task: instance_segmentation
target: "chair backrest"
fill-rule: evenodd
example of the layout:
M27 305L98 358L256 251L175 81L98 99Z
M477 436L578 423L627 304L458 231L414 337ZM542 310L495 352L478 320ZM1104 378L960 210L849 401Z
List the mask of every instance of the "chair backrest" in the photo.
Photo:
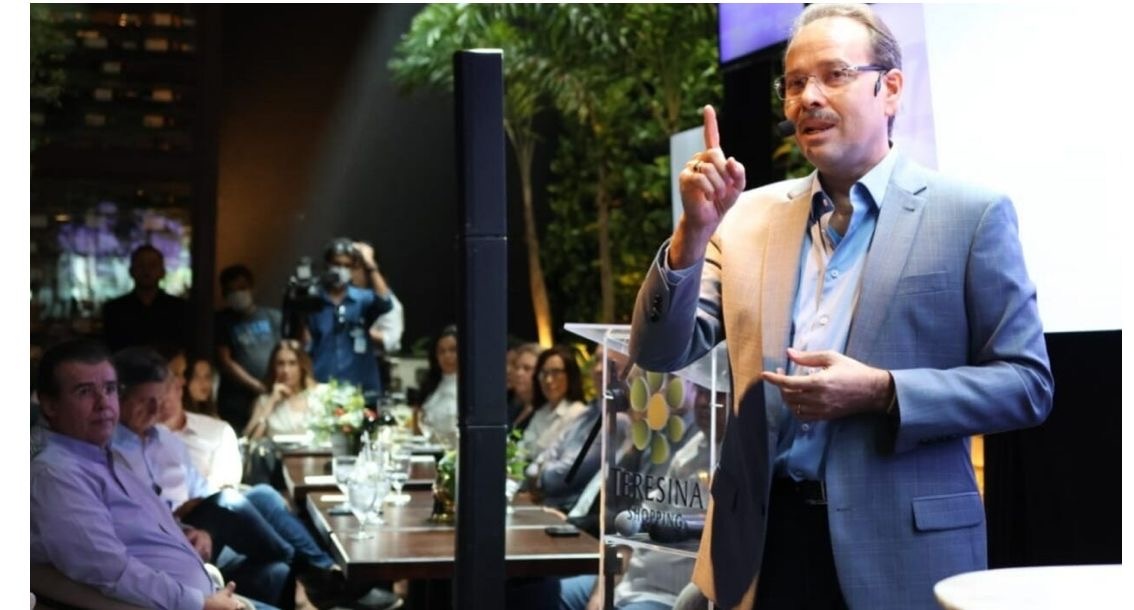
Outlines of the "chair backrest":
M145 610L147 609L110 598L91 586L72 580L50 565L32 563L31 568L31 588L37 599L36 608L64 610L75 608L85 610Z

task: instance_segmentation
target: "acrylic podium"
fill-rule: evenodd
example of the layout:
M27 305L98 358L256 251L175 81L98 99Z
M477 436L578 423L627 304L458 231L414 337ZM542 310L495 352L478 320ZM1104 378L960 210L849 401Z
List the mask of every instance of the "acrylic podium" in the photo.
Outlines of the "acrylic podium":
M615 588L606 587L606 607L647 600L672 606L679 601L695 600L700 594L689 584L709 501L710 479L718 458L719 443L723 438L730 389L727 353L722 343L694 363L678 371L645 371L634 365L619 378L609 354L628 355L630 327L626 325L566 324L566 330L605 347L608 356L604 364L604 384L601 441L602 445L600 538L604 546L601 577L619 581Z

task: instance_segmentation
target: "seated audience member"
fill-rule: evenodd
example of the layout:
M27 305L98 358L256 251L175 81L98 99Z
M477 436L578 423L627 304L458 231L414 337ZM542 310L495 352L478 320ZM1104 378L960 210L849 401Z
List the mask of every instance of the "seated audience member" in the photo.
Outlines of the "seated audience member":
M570 424L584 413L587 407L583 402L582 376L571 349L565 346L555 346L542 352L536 362L536 372L533 376L533 404L538 406L533 414L521 440L521 447L528 456L537 456L549 447Z
M149 485L180 522L208 532L213 540L211 560L215 561L226 546L246 559L237 563L217 562L226 578L237 580L234 570L246 574L240 580L243 589L259 599L264 599L282 607L289 607L294 602L294 581L290 565L296 557L296 550L242 494L230 489L215 493L192 465L187 448L168 428L157 424L169 395L172 378L165 360L154 350L147 348L127 348L114 355L114 364L122 389L120 400L120 420L113 437L112 450L116 468L131 471Z
M516 356L518 355L517 349L520 343L513 343L510 338L506 352L506 396L510 405L513 397L513 384L512 379L514 372Z
M219 283L227 305L215 314L216 356L221 374L217 400L220 416L231 424L235 430L243 430L249 420L253 403L259 395L269 391L263 382L270 360L268 355L281 338L282 315L279 309L257 305L253 299L254 276L248 267L238 264L224 268L219 275Z
M428 354L429 368L422 390L423 401L418 413L419 429L446 447L457 447L458 357L457 328L453 324L444 328L432 343Z
M186 382L183 401L185 409L190 412L220 418L214 392L216 377L216 372L211 362L204 358L195 358L185 372Z
M45 445L31 461L31 562L50 565L72 580L90 586L113 599L144 607L166 609L241 609L246 606L233 594L234 583L218 591L207 573L202 555L208 555L211 542L208 533L180 527L149 485L127 469L118 468L110 456L110 444L118 419L118 378L106 347L85 339L58 344L46 352L38 368L37 387L47 428L40 431Z
M701 600L698 590L686 591L693 569L695 558L643 548L627 549L630 558L624 562L624 572L614 591L614 607L618 610L668 610L675 607L680 596L683 607L696 606ZM682 482L698 488L700 500L686 506L647 499L642 501L640 508L653 514L676 515L704 515L709 497L710 457L711 402L708 390L687 383L687 389L691 390L696 431L686 435L682 445L678 446L664 471L665 480ZM594 607L601 607L603 594L601 583L594 574L564 578L561 582L559 608L563 610L583 610ZM723 413L717 413L717 451L723 438L725 418Z
M526 474L529 478L528 487L532 494L541 498L541 503L567 513L572 511L584 490L599 473L600 467L602 440L601 435L596 435L570 482L566 478L576 462L592 430L602 416L603 396L601 391L588 405L586 411L567 426L551 446L533 459L529 465ZM600 345L592 357L591 375L595 388L603 388L603 362L609 362L611 380L610 387L618 386L618 373L625 364L625 356L614 352L607 352ZM617 428L611 437L624 444L629 440L628 430L629 420L618 413L621 409L611 404L611 416Z
M113 359L125 388L122 400L122 418L114 436L115 459L136 472L148 475L154 488L181 521L209 532L214 540L214 554L226 547L246 557L239 567L267 562L282 562L295 568L303 578L310 595L331 602L354 596L348 592L341 570L311 536L304 525L290 512L284 499L269 485L257 485L243 493L232 489L214 491L195 468L184 444L164 426L156 424L164 400L178 391L170 386L179 384L180 377L172 375L165 361L153 350L139 348L124 350ZM278 605L290 605L294 600L293 580L253 580L252 586L259 584L263 591L261 598L279 599ZM386 590L374 589L361 599L366 608L392 608L401 604L401 599ZM223 574L227 566L220 565Z
M183 401L182 396L197 402L202 389L198 380L198 388L194 390L194 376L185 383L186 359L183 353L177 353L167 362L171 381L166 385L169 393L163 402L160 422L178 436L187 448L192 464L207 481L211 489L222 489L228 487L239 487L243 473L240 446L235 432L227 422L218 418L187 410L188 400ZM207 361L199 358L195 363L208 365ZM211 373L209 387L211 391Z
M534 411L533 394L535 366L539 356L543 350L537 343L527 343L514 348L515 356L509 372L509 381L511 392L511 398L509 404L509 420L511 429L526 430Z
M311 359L297 340L284 339L275 346L270 355L268 372L263 384L271 390L259 397L253 410L253 415L243 433L247 438L252 439L279 434L299 434L307 431L309 391L316 386Z

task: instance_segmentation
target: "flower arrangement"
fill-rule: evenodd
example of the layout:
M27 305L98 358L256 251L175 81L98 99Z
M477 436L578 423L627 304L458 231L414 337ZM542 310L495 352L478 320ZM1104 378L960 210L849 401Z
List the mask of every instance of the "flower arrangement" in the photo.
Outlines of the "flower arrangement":
M320 384L311 390L308 399L309 418L308 426L318 437L325 438L336 433L341 433L349 437L358 435L361 431L366 418L363 395L359 387L333 379L325 384Z

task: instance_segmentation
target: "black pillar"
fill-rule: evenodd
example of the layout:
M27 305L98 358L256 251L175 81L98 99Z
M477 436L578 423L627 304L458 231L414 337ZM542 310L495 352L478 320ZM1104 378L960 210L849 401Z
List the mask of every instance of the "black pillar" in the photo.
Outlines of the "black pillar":
M454 56L460 234L458 246L461 267L458 274L459 376L459 455L457 485L456 569L454 583L454 606L459 609L504 608L505 548L505 440L507 432L507 412L505 400L505 366L507 303L507 235L502 56L501 51L458 51Z
M773 128L778 120L773 109L771 83L780 69L777 57L779 46L730 63L721 67L724 85L724 101L719 118L721 131L722 147L726 154L734 157L745 166L748 189L781 180L783 172L772 165L772 154L782 141Z

